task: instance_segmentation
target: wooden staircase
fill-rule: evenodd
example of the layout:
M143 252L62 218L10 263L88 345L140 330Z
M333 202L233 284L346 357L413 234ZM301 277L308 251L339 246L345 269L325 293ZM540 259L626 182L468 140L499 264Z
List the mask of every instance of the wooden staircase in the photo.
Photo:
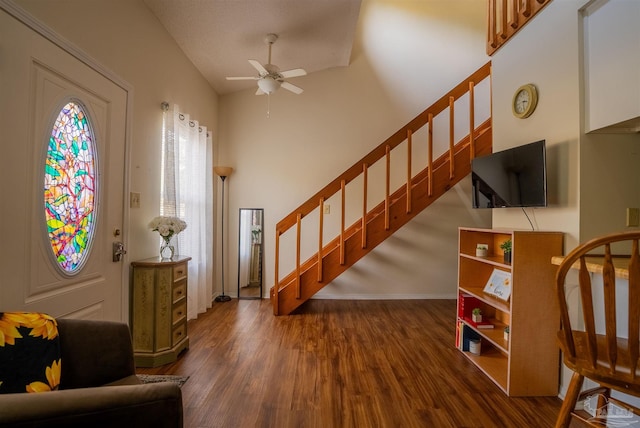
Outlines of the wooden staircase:
M275 284L269 292L275 315L288 315L390 236L470 173L471 159L492 152L491 115L478 126L475 121L476 104L474 91L477 85L487 78L490 85L491 66L489 62L476 71L355 164L284 218L276 225ZM341 222L339 235L327 243L323 242L324 214L324 203L335 194L341 201ZM345 226L346 186L356 179L362 182L362 217L349 227ZM301 261L302 233L302 220L313 212L317 219L318 252L305 261ZM385 187L384 200L368 210L369 180L369 170L377 161L384 162ZM433 134L434 120L438 114L449 114L449 149L438 158L433 160ZM426 167L415 175L412 171L413 135L423 127L427 127L428 158ZM281 264L280 245L282 236L289 230L295 234L295 269L281 278L279 268ZM407 163L405 183L392 193L390 188L391 178L405 172L391 171L391 157L393 149L405 142ZM455 117L455 102L463 97L468 100L469 110L463 113L469 124L469 134L456 143L454 139ZM491 104L489 89L488 101L488 112Z

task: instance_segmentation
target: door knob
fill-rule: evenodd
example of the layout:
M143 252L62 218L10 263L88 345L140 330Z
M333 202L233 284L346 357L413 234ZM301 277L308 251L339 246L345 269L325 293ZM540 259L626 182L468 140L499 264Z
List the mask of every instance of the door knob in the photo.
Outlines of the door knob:
M113 262L117 262L121 261L123 255L127 253L122 242L116 241L117 242L113 242L112 251L113 249Z

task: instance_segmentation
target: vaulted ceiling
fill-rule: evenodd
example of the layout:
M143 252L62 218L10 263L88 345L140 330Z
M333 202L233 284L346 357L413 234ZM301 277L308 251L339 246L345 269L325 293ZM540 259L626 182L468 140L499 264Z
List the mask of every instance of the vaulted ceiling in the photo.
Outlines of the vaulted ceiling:
M248 63L248 59L254 59L263 64L267 64L268 46L264 40L267 33L274 33L280 36L272 48L272 62L282 70L302 67L309 73L349 64L362 0L143 0L172 36L183 51L220 95L257 86L254 81L226 81L225 76L255 76L258 72Z

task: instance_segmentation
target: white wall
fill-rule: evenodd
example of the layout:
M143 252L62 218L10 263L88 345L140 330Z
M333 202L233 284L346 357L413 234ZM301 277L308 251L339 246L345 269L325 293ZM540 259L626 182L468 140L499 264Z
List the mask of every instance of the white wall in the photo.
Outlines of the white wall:
M584 0L553 1L493 56L493 102L494 150L499 150L546 138L549 181L549 207L527 211L534 217L536 228L565 232L565 254L580 243L598 235L625 230L625 207L639 206L640 181L637 172L638 153L640 149L638 135L585 135L584 107L585 91L584 83L583 16L581 9L590 2ZM537 110L527 119L516 119L511 112L511 101L514 91L523 83L533 83L538 87L539 99ZM529 223L520 209L500 209L493 212L493 227L510 227L529 228ZM569 381L569 373L564 369L560 389L563 396Z
M227 287L235 293L237 274L237 242L238 208L265 208L265 296L274 282L274 232L276 223L488 60L485 51L485 3L472 0L420 2L369 0L363 3L350 67L330 70L295 79L295 83L305 89L302 96L280 91L270 98L270 117L267 118L267 98L254 96L254 89L223 96L220 103L220 152L219 163L235 167L236 171L229 179L229 255ZM452 191L322 291L316 296L338 298L454 297L456 288L457 254L457 226L490 226L490 210L471 210L469 182ZM281 276L293 269L293 244L290 240L281 244L281 254L288 254L291 261L280 264ZM329 226L339 221L340 202L329 201L332 213L324 218ZM303 246L303 254L310 255L317 247L317 238L313 234L317 227L312 224L309 244ZM424 136L414 139L414 147L427 143Z
M580 74L578 16L577 8L585 1L568 0L552 2L507 43L493 55L493 104L494 152L545 138L547 146L549 208L527 209L536 229L565 231L567 245L574 246L579 239L579 222L580 216L578 195L579 183L580 99ZM528 119L519 119L513 116L511 106L513 94L518 87L526 83L534 83L538 89L539 99L536 111ZM531 229L522 209L493 209L493 227L509 227Z
M640 44L640 31L637 26L628 24L640 18L640 3L631 1L609 0L599 0L591 3L583 10L581 24L584 42L584 130L603 128L596 133L583 135L581 143L580 204L581 218L581 240L585 241L591 238L613 232L638 228L626 226L626 207L640 207L640 177L637 167L640 157L640 133L612 134L620 129L612 125L635 118L640 114L640 56L637 51Z
M640 206L640 178L636 171L640 138L638 134L624 135L607 135L585 134L584 106L585 92L583 81L585 55L583 51L583 16L581 9L590 2L583 0L565 0L550 4L511 40L493 56L493 98L494 150L499 150L546 138L549 181L549 207L527 211L535 217L537 228L566 232L565 251L572 249L580 242L598 235L627 229L625 225L625 208ZM538 87L539 99L537 110L527 119L516 119L511 112L511 101L514 91L523 83L534 83ZM530 227L520 209L494 210L493 221L495 227Z
M640 208L640 174L637 169L640 162L640 133L623 135L609 134L610 135L589 134L584 136L581 141L580 208L580 240L583 242L592 238L610 233L638 229L638 227L626 227L626 209L630 207Z
M158 236L147 228L148 222L159 213L159 200L162 115L160 104L165 101L178 104L182 109L214 132L214 142L217 125L218 104L217 95L203 77L187 59L175 42L141 0L59 0L53 1L17 0L16 4L22 7L133 86L133 122L131 127L130 190L141 194L141 207L130 211L128 259L135 260L156 256L158 252Z
M610 132L614 123L618 127L640 130L640 54L640 27L636 24L640 19L640 1L599 0L591 3L585 10L584 30L585 64L585 129L590 130L604 129Z

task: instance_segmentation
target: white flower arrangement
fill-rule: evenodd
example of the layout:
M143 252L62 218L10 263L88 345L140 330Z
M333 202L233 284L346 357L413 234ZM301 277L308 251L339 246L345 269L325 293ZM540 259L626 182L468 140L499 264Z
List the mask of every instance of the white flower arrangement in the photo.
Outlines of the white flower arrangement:
M151 220L148 226L152 231L157 231L163 239L168 243L171 237L178 234L183 231L187 228L187 223L177 217L169 216L157 216Z

